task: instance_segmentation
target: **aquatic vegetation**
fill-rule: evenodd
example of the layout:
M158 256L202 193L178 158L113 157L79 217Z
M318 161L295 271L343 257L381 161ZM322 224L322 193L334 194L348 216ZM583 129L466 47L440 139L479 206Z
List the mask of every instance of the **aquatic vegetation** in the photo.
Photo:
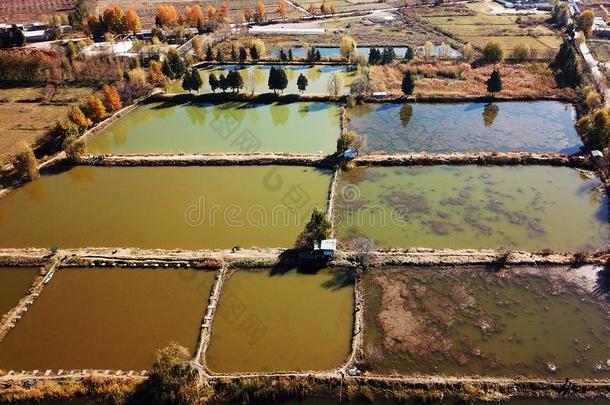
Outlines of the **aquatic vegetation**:
M462 268L458 269L402 269L378 271L366 275L365 286L373 295L367 299L365 351L368 362L374 371L385 373L468 375L582 377L610 377L610 314L600 299L563 278L565 269L514 269L502 274L480 268Z
M357 168L341 173L335 205L336 234L345 244L356 235L365 235L381 247L490 248L501 246L531 250L549 248L559 251L592 250L605 246L608 237L608 209L607 198L599 180L586 173L569 168L534 166L464 166L375 167Z

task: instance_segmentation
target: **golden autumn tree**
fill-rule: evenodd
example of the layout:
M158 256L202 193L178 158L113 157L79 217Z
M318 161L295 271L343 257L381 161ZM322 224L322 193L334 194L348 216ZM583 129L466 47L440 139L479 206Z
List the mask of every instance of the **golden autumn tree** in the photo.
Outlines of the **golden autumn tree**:
M157 61L151 60L150 64L149 65L149 82L155 85L162 85L165 79L165 76L162 70L162 68L161 63Z
M230 9L229 3L225 0L223 0L220 6L218 19L222 22L227 21L229 17Z
M92 121L86 117L82 111L79 106L73 105L70 109L68 113L68 119L76 125L82 130L87 128L92 125Z
M320 6L320 11L322 15L324 15L329 11L325 0L323 0L323 1Z
M115 86L105 84L102 90L104 97L105 104L106 108L110 111L116 111L122 108L122 103L119 94Z
M184 20L187 25L191 27L196 27L199 21L204 21L205 17L203 11L199 5L196 5L192 7L186 7L184 13Z
M140 18L137 13L134 9L128 9L125 19L125 27L126 31L134 33L139 32L142 28Z
M104 10L102 15L102 19L106 26L109 32L120 34L124 33L126 31L125 24L125 14L121 7L117 5L114 5Z
M277 6L277 11L279 15L280 15L282 19L286 19L286 15L288 10L288 6L285 0L279 0Z
M156 18L156 22L158 26L172 28L178 26L180 23L180 16L177 10L174 6L170 5L159 5L157 9Z
M87 98L85 102L85 106L87 114L86 115L94 122L98 122L102 120L107 116L107 112L105 107L101 100L95 95L92 95Z
M308 12L313 15L317 14L316 13L316 9L317 9L315 4L314 3L310 3L308 8Z
M261 22L266 20L266 9L265 5L262 0L258 0L256 7L256 17L257 21Z
M250 22L252 20L253 16L253 11L251 7L250 6L246 6L246 7L244 10L244 19L246 22Z
M215 7L213 5L209 4L208 3L206 11L207 17L210 20L215 20L217 16L217 11Z

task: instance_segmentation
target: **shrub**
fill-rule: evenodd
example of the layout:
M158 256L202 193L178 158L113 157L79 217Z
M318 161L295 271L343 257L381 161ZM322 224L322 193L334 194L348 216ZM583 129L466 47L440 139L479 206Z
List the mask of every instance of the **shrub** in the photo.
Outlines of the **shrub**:
M515 60L520 62L529 59L531 56L531 51L530 47L522 43L521 43L517 45L516 45L512 52L512 58Z
M150 376L150 382L153 388L157 403L188 404L196 404L205 403L212 393L210 387L204 384L196 368L192 365L189 350L172 341L168 346L159 350L157 353L152 372Z
M19 150L13 157L13 164L16 170L19 175L27 175L28 178L32 180L38 179L40 176L38 167L38 163L30 146L24 143L19 146Z
M483 50L483 58L486 62L493 63L497 63L502 61L504 57L504 52L503 48L499 42L495 41L489 41L485 46Z
M352 148L364 149L366 146L366 140L360 135L353 131L344 131L341 135L337 141L337 152L341 153L347 149Z
M73 161L77 161L85 152L85 142L81 139L74 136L69 136L64 139L62 144L62 148L66 154L67 158Z
M58 139L65 139L70 136L74 137L78 137L80 134L80 129L78 125L73 122L69 119L64 119L56 122L51 132L54 137Z

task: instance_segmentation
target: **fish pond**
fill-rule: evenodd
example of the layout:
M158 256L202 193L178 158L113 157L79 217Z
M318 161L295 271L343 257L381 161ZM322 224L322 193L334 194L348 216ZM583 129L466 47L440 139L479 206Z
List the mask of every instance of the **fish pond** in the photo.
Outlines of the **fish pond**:
M608 306L594 294L590 294L565 278L568 268L545 269L517 268L500 273L480 268L438 269L399 269L373 272L365 277L364 286L368 290L365 333L365 355L375 373L384 373L504 376L610 378L610 315ZM594 278L599 269L590 268Z
M378 247L483 248L495 248L501 246L529 250L550 248L559 251L593 250L605 246L608 239L608 201L600 181L590 172L584 172L569 168L540 166L441 166L431 166L358 168L342 172L339 180L335 211L338 238L345 244L357 237L364 236L373 240Z
M320 271L314 274L304 274L292 269L273 269L253 271L237 271L225 282L213 324L211 342L206 357L206 364L213 372L232 372L322 370L332 369L341 365L349 355L353 322L353 280L349 271Z
M472 151L498 151L505 152L515 150L530 152L558 152L570 154L578 152L582 144L575 128L576 113L574 107L570 104L555 101L536 101L530 102L467 103L402 103L366 104L357 105L348 111L350 129L366 137L369 150L392 153L411 152L428 152L441 153L455 151L465 152Z
M0 247L47 247L56 246L66 248L124 246L146 248L180 248L189 249L245 247L292 247L315 206L326 207L332 171L306 167L269 166L185 167L109 167L77 166L52 174L43 175L40 179L26 184L0 200Z
M280 49L282 49L288 53L288 49L292 49L294 57L306 57L308 49L303 47L296 47L292 48L288 47L280 48L272 50L271 55L276 57L280 57ZM339 47L317 47L315 48L320 51L320 57L338 57L341 55ZM402 59L405 55L407 48L405 47L389 47L393 49L397 59ZM434 45L432 49L432 56L441 56L443 53L443 49L441 45ZM446 56L450 58L457 58L461 56L461 53L453 48L449 48ZM369 54L372 47L362 46L357 47L357 52L368 57ZM416 54L424 55L424 47L420 46L413 49ZM384 47L375 47L378 51L383 51Z
M318 94L327 95L328 91L327 87L328 81L331 75L336 72L342 76L345 86L345 94L349 91L349 86L353 80L357 75L357 71L349 71L345 65L291 65L282 67L286 72L288 83L288 87L282 92L285 94L296 94L300 92L297 86L297 79L301 73L308 79L308 85L304 93L307 94ZM200 69L200 73L204 83L200 91L206 93L212 92L208 82L210 74L214 73L216 76L223 75L227 75L230 70L235 70L239 72L243 79L244 83L244 88L241 92L251 93L253 88L256 94L273 92L268 86L269 71L273 65L258 64L260 65L232 65L210 66ZM181 86L181 81L176 81L170 90L171 92L180 93L184 92Z
M32 285L34 280L38 273L39 269L31 267L0 267L0 317L15 306L21 298L25 296Z
M157 103L145 104L113 124L88 142L87 149L88 153L107 154L170 153L223 153L284 152L316 154L315 153L329 154L335 151L339 132L340 110L336 105L329 103L304 102L263 104L259 103L230 102L221 104L201 103L191 103L178 105L169 103Z
M57 270L51 281L13 330L8 333L0 346L0 368L10 370L82 369L86 368L143 370L151 368L157 350L167 345L172 340L194 352L201 324L215 275L214 272L200 270L144 269L64 269Z

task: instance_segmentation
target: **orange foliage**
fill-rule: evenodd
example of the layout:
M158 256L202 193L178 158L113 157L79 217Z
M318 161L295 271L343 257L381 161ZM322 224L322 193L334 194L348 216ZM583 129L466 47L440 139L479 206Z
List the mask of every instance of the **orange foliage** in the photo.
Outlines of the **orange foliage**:
M288 10L288 6L285 0L279 0L277 6L277 11L280 16L284 19L286 18L286 15Z
M115 33L120 34L125 32L125 15L121 7L116 5L107 8L103 11L102 18L107 27L109 31Z
M215 7L213 5L209 4L207 6L207 15L208 19L213 20L215 19L217 15L217 11Z
M72 106L68 113L68 119L82 129L88 128L92 123L92 121L86 117L78 106Z
M149 65L150 69L149 74L149 81L153 84L158 85L162 85L164 82L165 76L163 72L162 71L162 67L160 63L156 61L152 60Z
M313 15L316 14L316 7L314 3L310 3L308 8L308 12Z
M175 7L171 5L160 5L157 9L156 17L156 21L162 26L172 28L177 26L181 23L181 19L179 14Z
M125 20L125 27L127 31L135 33L141 30L141 22L139 17L136 11L132 9L128 9L126 17Z
M105 101L105 105L109 111L116 111L122 108L122 104L119 93L115 87L111 85L104 84L103 89L102 89Z
M196 5L192 7L186 7L184 13L184 19L187 25L193 27L197 25L199 21L203 21L205 17L203 11L199 5Z
M107 116L107 112L105 107L101 100L95 95L91 95L86 99L85 104L86 109L88 117L94 122L98 122L102 120Z
M225 20L228 18L230 10L230 7L227 1L225 0L223 0L223 1L220 6L219 15L219 20Z
M266 8L264 4L261 0L259 0L257 3L256 7L257 17L259 21L264 21L266 18Z
M244 10L244 18L246 22L248 22L252 20L253 16L253 12L250 6L247 6Z

